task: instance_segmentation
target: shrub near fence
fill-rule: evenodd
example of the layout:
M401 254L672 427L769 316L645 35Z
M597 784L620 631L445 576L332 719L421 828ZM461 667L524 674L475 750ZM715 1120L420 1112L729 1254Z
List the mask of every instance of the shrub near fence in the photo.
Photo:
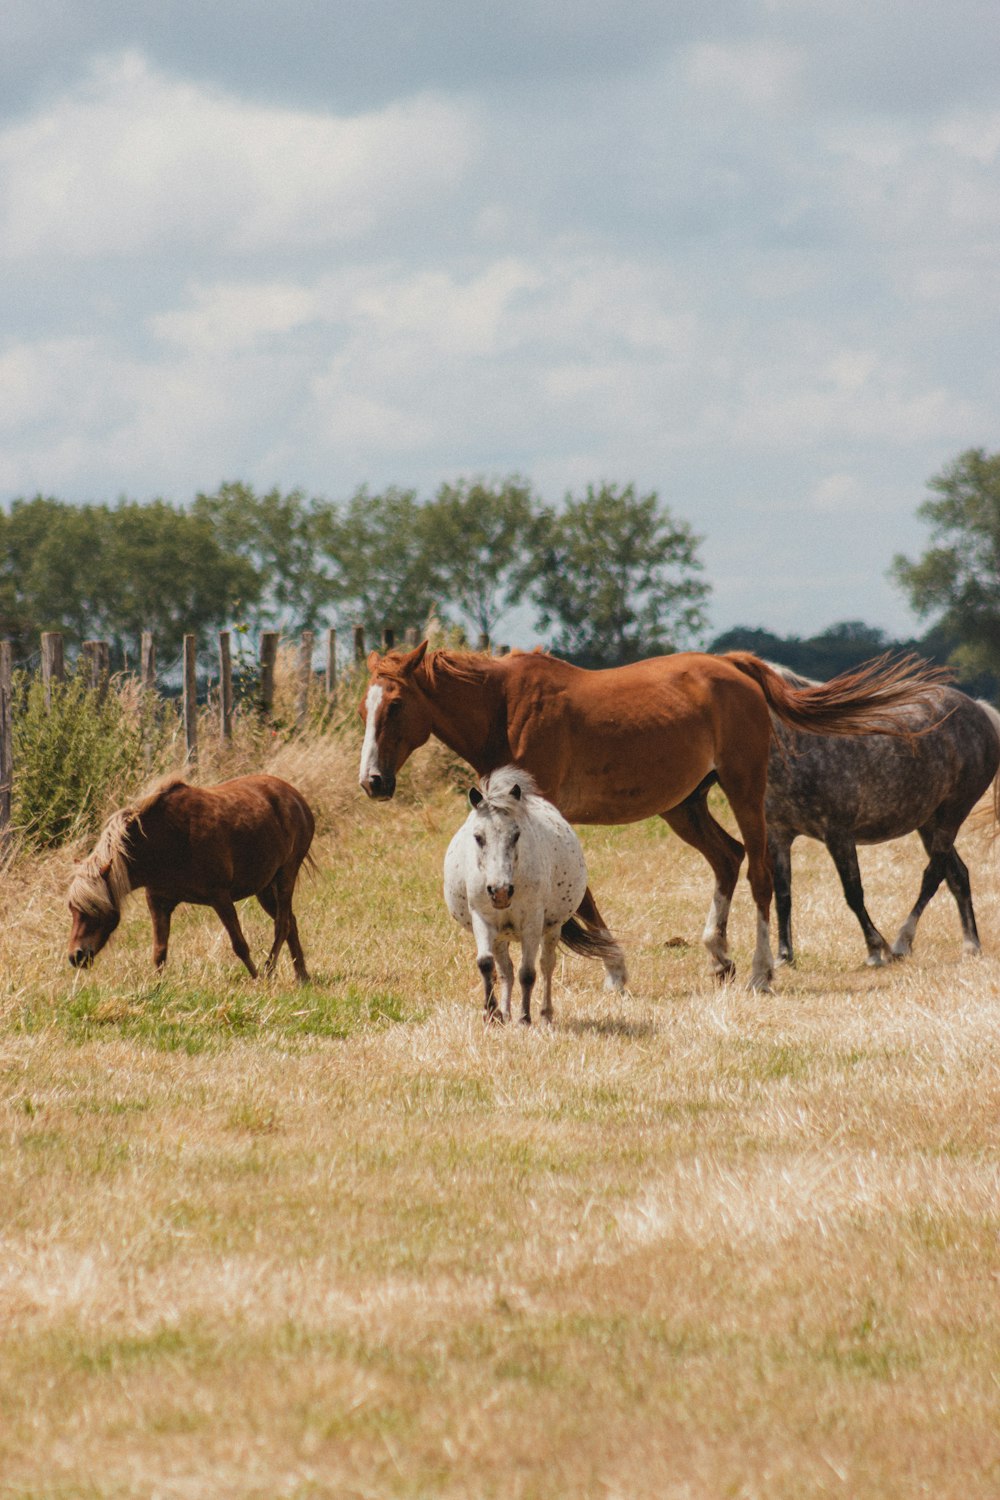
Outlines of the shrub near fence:
M180 705L158 692L155 645L150 633L143 634L139 674L110 675L106 642L85 642L73 669L67 672L63 637L51 631L42 636L40 671L14 670L11 642L0 642L0 856L10 855L15 835L29 847L50 847L93 830L113 800L123 801L138 780L177 761L181 742L184 763L193 766L199 760L199 727L216 720L219 746L231 747L240 696L256 729L300 730L309 722L329 723L338 697L336 632L330 629L325 640L324 692L318 693L313 664L315 638L306 632L296 646L293 703L280 705L285 719L274 720L278 632L264 633L254 670L234 655L230 631L219 634L218 679L209 687L207 712L198 710L194 635L185 637ZM364 639L356 632L355 651L364 657ZM236 692L235 673L243 693Z

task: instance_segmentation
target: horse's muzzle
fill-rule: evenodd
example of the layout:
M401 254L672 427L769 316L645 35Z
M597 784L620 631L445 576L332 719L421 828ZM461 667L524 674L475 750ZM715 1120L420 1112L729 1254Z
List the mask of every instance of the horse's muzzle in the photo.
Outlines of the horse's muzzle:
M513 884L499 887L488 887L488 892L494 909L505 910L510 906L514 891Z
M78 948L68 954L70 963L74 968L89 967L94 963L94 953L90 950L82 948Z
M371 773L362 780L361 785L367 796L373 800L388 800L392 798L396 787L396 781L394 776Z

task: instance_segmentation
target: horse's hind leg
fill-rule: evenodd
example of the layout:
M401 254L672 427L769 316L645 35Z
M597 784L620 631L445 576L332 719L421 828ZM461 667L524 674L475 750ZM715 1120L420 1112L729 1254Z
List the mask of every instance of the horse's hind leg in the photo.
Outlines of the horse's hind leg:
M244 964L253 978L258 978L258 972L251 958L250 951L240 925L237 913L231 897L226 893L218 896L212 903L213 907L226 929L235 953Z
M613 938L598 909L592 893L588 885L575 914L590 928L595 929L612 943L612 949L603 959L606 973L605 989L618 992L624 991L627 984L627 969L624 951Z
M945 878L958 904L963 933L963 944L966 952L979 953L980 947L972 904L968 872L954 848L954 839L958 827L934 828L926 824L918 831L929 857L923 876L917 901L892 945L892 954L899 959L911 954L917 925L924 910Z
M703 935L703 941L711 956L715 975L720 981L731 978L735 972L735 966L728 948L727 928L729 911L744 852L743 846L726 831L707 811L707 791L695 793L662 816L675 833L704 856L715 874L716 886Z
M283 902L279 889L280 873L274 882L257 894L257 899L274 922L275 935L272 947L264 966L264 973L270 975L276 967L282 941L287 941L296 976L303 983L308 981L309 977L299 936L296 921L291 905L291 891L288 892L287 902ZM283 926L285 935L278 936Z
M957 850L953 847L950 853L945 871L945 879L958 907L963 937L963 948L966 954L977 955L982 951L974 911L968 869L958 854Z
M840 878L846 902L861 926L868 950L867 965L880 966L893 956L886 941L871 919L865 904L856 844L849 834L839 833L828 833L825 842Z
M774 884L774 894L779 936L778 951L778 964L794 965L791 919L792 904L791 893L791 846L794 836L785 834L779 837L769 824L768 831L768 845Z

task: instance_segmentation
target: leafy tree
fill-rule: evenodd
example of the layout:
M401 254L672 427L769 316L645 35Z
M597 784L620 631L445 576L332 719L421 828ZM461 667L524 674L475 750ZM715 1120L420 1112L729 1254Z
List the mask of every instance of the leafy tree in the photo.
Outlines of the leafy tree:
M1000 453L991 455L981 448L966 450L928 483L933 494L918 507L917 516L930 524L934 544L916 562L897 554L890 573L908 594L912 606L920 616L938 615L934 625L958 642L952 660L962 673L1000 672Z
M439 583L441 600L447 602L447 609L460 615L472 633L492 637L502 615L520 598L519 578L526 548L530 548L537 511L529 484L514 476L494 485L481 480L461 480L454 485L444 484L423 508L420 516L427 558Z
M251 486L238 482L226 482L213 494L198 493L192 509L195 516L207 520L220 547L228 554L241 557L253 567L259 583L255 592L242 600L244 615L251 624L294 631L314 629L320 624L333 595L330 569L323 566L317 550L317 517L330 509L323 502L308 501L300 489L284 494L276 488L258 496Z
M654 492L639 497L632 485L623 488L605 484L577 499L570 496L562 510L544 512L536 529L535 555L521 571L542 629L555 628L553 648L585 666L612 666L686 645L706 627L704 604L711 586L697 576L702 566L696 552L701 541L684 522L676 521Z
M442 599L443 579L432 554L431 537L424 512L413 491L393 488L376 495L361 487L342 510L324 509L315 516L315 541L330 572L330 591L341 626L362 623L370 637L376 637L386 625L398 630L422 625Z
M32 501L15 500L0 529L4 565L0 579L0 606L24 655L42 630L61 630L75 643L89 636L109 639L117 663L128 653L137 658L142 630L152 630L162 654L178 652L184 632L193 632L204 641L208 631L229 619L236 599L256 594L257 574L245 559L225 553L207 521L159 500L147 505L125 500L115 505L72 505L38 496Z

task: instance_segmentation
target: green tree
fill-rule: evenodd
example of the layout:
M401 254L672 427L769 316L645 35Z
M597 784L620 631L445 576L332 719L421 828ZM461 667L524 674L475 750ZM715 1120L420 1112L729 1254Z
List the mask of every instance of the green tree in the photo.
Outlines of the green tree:
M331 573L318 552L318 517L331 509L325 502L308 500L300 489L284 494L276 487L258 496L251 486L238 482L225 482L213 494L198 493L192 508L194 516L207 520L222 551L249 562L260 584L256 592L243 600L245 618L253 625L296 631L315 629L321 622L333 596Z
M916 562L897 554L890 573L909 596L912 607L921 617L936 616L935 626L959 643L951 655L960 672L1000 672L1000 453L991 455L981 448L966 450L928 482L932 493L918 508L918 516L930 525L933 544Z
M341 510L326 508L315 517L315 541L329 571L331 595L341 627L362 623L370 638L376 638L386 625L400 632L410 626L421 627L442 599L443 579L433 557L426 517L414 491L391 488L377 495L361 487Z
M711 586L697 576L702 566L696 552L701 542L684 522L676 520L654 492L639 497L633 485L590 487L581 499L569 498L562 510L543 513L536 531L535 552L522 574L543 630L554 627L553 648L585 666L611 666L689 645L706 627L705 603Z
M460 480L454 485L444 484L421 510L420 520L424 550L449 613L458 615L472 637L479 634L492 638L499 620L520 597L519 574L524 565L525 551L530 550L537 509L529 484L515 476L494 484L479 480Z
M224 552L207 521L159 500L146 505L124 499L116 505L72 505L40 496L30 501L16 500L0 526L0 608L22 655L34 647L41 630L60 630L75 644L88 637L109 639L116 664L127 654L137 658L142 630L153 631L160 654L169 655L179 650L184 632L194 632L204 644L208 631L230 619L236 599L255 595L260 582L247 560Z

